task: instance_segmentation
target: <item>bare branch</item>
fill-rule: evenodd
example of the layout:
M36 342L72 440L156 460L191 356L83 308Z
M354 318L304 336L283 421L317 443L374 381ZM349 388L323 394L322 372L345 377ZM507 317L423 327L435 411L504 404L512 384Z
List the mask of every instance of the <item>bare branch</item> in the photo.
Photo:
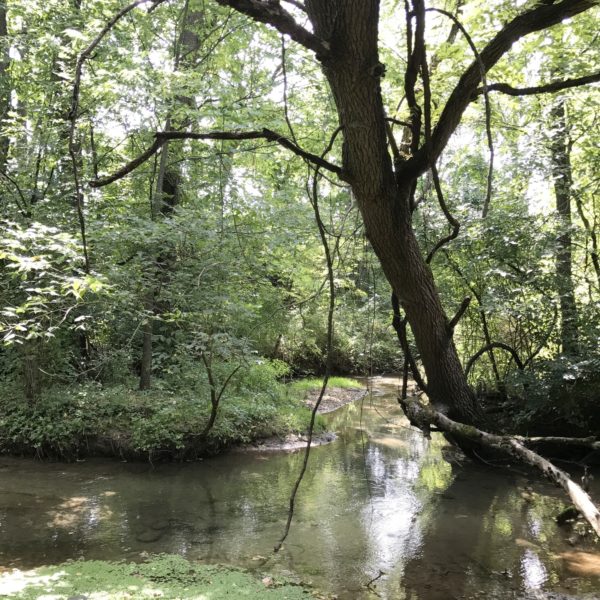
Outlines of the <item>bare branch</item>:
M432 260L438 250L457 237L460 230L460 223L450 212L445 201L436 165L432 162L431 167L431 171L438 202L446 218L452 227L452 231L446 236L439 240L426 257L426 263L429 264Z
M463 300L457 312L448 325L448 330L451 336L456 326L468 308L471 301L471 297L467 296Z
M563 471L541 456L524 446L517 437L494 435L471 426L467 426L450 419L430 406L426 406L415 400L407 399L402 401L402 406L411 423L428 433L430 424L434 424L441 430L450 434L454 437L469 443L494 449L521 461L539 470L551 481L567 492L573 504L582 514L590 524L596 533L600 536L600 512L586 492Z
M539 4L518 16L502 28L480 53L480 58L485 72L489 71L510 49L515 42L530 33L546 29L563 21L598 5L598 0L563 0L552 4ZM433 160L438 158L461 120L463 114L482 80L480 62L476 59L465 71L451 94L433 131L430 149L421 148L418 153L403 165L402 175L408 177L416 177L425 172Z
M474 94L473 99L487 90L488 92L497 91L512 96L524 96L558 92L563 90L581 86L596 82L600 82L600 72L598 72L577 78L562 80L558 80L537 86L521 88L515 88L505 83L496 83L488 85L486 88L478 88Z
M103 187L120 179L121 179L133 171L153 156L162 146L167 140L155 139L154 143L149 148L136 158L114 173L96 180L89 181L90 187L95 188Z
M112 175L90 182L91 187L99 188L109 184L127 175L150 158L169 140L240 140L263 139L277 143L313 164L334 173L342 178L342 169L319 156L304 150L287 138L267 128L261 130L247 131L216 131L200 133L181 131L167 131L155 133L155 141L146 151Z
M281 6L277 0L215 0L218 4L230 7L250 17L256 21L271 25L281 33L289 35L292 39L306 48L315 52L319 60L328 57L330 50L329 43L321 39L298 24L292 15Z
M488 352L493 348L503 349L508 352L513 358L519 370L523 370L524 366L516 350L507 344L500 342L491 342L482 348L474 355L470 358L465 368L465 375L467 378L475 362L484 354Z

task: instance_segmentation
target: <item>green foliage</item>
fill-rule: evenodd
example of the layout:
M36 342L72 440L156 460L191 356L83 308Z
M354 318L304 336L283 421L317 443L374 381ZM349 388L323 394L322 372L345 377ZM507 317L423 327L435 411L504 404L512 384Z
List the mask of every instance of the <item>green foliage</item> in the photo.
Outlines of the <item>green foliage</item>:
M541 361L536 367L535 371L528 371L514 375L509 382L525 395L517 409L516 420L522 431L536 430L546 434L584 436L600 430L600 355L591 355L584 360L579 360L573 357L561 356L553 360Z
M210 387L203 358L209 362L218 389L240 367L225 389L220 412L209 442L214 448L268 433L303 428L304 412L286 401L279 380L286 375L322 375L325 365L327 297L324 256L307 193L307 166L278 146L250 141L177 140L121 181L96 191L86 182L119 169L151 145L155 131L169 127L198 131L272 128L295 139L305 150L321 155L339 121L318 64L293 42L285 41L285 71L279 34L213 2L166 2L151 11L143 3L115 25L90 56L83 69L75 142L91 273L83 270L81 230L68 145L73 79L77 56L123 5L115 0L87 2L12 0L7 6L8 35L0 43L9 53L0 96L0 338L0 376L8 382L4 418L14 419L6 442L61 453L104 427L92 412L94 403L137 452L180 451L207 419ZM566 229L554 216L550 140L557 127L551 117L556 95L515 98L491 94L495 164L490 212L483 218L489 156L481 102L473 102L439 164L446 205L461 224L460 235L435 256L431 265L449 319L468 295L472 302L453 334L464 363L490 340L508 343L532 369L529 394L539 383L551 411L553 382L572 372L561 356L560 301L555 264L557 241ZM332 361L334 373L349 374L400 371L404 362L391 323L389 286L365 235L360 216L347 187L322 178L318 203L334 254L336 306ZM600 211L598 181L597 87L565 90L573 176L572 215L573 288L579 313L579 364L595 352L600 329L597 222ZM523 38L488 74L488 79L522 86L552 80L556 71L575 77L588 73L599 60L596 28L584 18ZM433 99L447 99L461 72L474 58L462 32L450 37L450 20L428 12L427 41ZM388 114L402 121L412 119L407 102L398 102L405 92L405 64L397 55L406 40L405 21L397 19L398 2L382 3L381 58L387 69L381 84ZM418 182L413 223L424 256L450 230L427 173ZM503 0L487 3L478 0L462 6L459 17L480 49L498 27L524 8ZM494 389L517 375L510 354L494 350L494 364L486 353L471 370L471 383ZM155 209L162 156L175 184L177 200L165 214ZM138 395L136 379L150 361L152 389ZM331 147L327 159L342 164L342 134ZM430 107L434 124L445 104L435 100ZM72 407L77 418L53 424ZM419 88L416 101L423 106L425 89ZM409 342L418 363L418 351L409 331ZM399 147L404 134L393 124Z
M4 344L21 343L25 340L53 337L59 327L65 325L74 329L84 329L87 316L80 313L70 317L71 313L104 287L104 283L98 277L83 273L81 246L72 236L56 228L33 222L27 228L13 222L0 222L1 229L0 246L0 260L5 276L0 282L0 290L4 304L1 312L0 329Z
M198 381L192 383L189 374L183 385L140 392L126 385L104 386L94 383L46 388L33 403L24 402L14 385L0 403L0 447L2 451L35 452L39 455L69 458L94 452L142 457L182 457L200 453L217 452L229 446L271 436L306 431L311 414L297 394L289 394L278 378L288 369L281 362L262 361L247 366L240 377L233 381L224 396L217 420L207 439L199 437L209 416L208 388L204 371L197 370ZM321 431L324 423L319 419L316 430ZM226 373L226 365L221 364L219 370Z
M294 391L303 392L315 390L320 390L322 386L323 380L318 378L305 378L303 379L297 380L291 383L290 386ZM329 378L328 383L328 388L333 388L337 387L340 388L359 389L363 388L363 384L353 379L345 377L334 376Z

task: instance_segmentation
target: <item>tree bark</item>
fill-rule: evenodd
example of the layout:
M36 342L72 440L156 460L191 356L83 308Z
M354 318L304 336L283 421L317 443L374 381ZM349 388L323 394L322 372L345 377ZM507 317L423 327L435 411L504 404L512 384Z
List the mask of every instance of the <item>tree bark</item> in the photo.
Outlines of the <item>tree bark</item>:
M410 192L418 174L408 174L396 179L387 146L385 115L380 86L381 68L378 53L379 2L375 0L349 0L342 4L333 0L307 0L306 7L317 36L328 41L331 48L329 56L323 60L323 70L332 90L344 136L343 155L344 178L350 183L365 224L367 235L381 263L384 272L404 310L416 341L427 377L428 395L436 407L462 421L473 422L480 416L474 395L467 383L448 327L448 323L430 268L425 262L411 225Z

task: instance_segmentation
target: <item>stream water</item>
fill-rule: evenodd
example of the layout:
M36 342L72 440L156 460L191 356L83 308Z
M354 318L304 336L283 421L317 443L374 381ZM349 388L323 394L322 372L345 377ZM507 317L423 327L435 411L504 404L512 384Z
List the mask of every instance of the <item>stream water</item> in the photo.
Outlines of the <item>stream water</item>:
M89 559L137 559L147 553L170 552L207 562L239 565L276 575L293 573L343 600L377 598L365 585L378 576L371 586L382 599L401 600L600 598L600 548L590 539L574 537L573 531L559 528L551 518L564 507L561 492L522 471L478 466L463 460L436 433L430 442L409 427L396 401L398 381L391 378L372 378L372 394L327 416L339 438L332 444L312 449L309 469L301 488L291 533L282 551L274 558L270 552L283 531L290 490L303 460L301 452L237 452L194 463L150 465L94 460L73 464L46 463L20 459L0 458L0 566L24 568L82 557Z

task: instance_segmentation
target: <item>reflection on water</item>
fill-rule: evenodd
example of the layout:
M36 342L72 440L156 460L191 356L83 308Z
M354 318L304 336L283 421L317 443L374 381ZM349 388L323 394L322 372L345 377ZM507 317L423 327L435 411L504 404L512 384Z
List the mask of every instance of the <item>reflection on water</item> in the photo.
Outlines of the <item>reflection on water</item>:
M398 381L387 378L374 378L374 392L361 403L345 407L327 416L340 437L333 444L314 449L297 504L297 511L289 539L277 558L270 553L285 524L288 495L302 459L301 453L235 453L196 463L156 466L97 461L68 465L0 458L0 566L30 566L76 558L138 558L142 552L176 552L193 559L257 567L277 573L293 573L344 599L376 598L364 585L384 571L372 586L382 598L405 600L449 600L453 598L600 598L600 553L590 540L571 547L567 539L570 533L558 529L550 517L559 511L563 501L550 486L534 481L534 501L523 499L522 490L530 483L522 473L445 461L445 441L435 434L430 442L409 427L396 401Z

